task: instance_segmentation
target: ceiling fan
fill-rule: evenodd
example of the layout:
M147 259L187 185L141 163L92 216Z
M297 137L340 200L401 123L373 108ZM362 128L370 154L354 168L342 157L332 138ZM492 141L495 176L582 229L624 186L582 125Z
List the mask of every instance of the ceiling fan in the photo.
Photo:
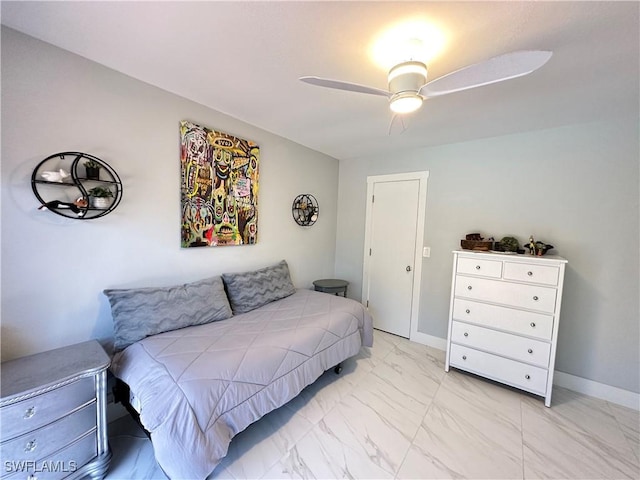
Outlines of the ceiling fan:
M388 73L388 90L347 82L312 76L304 76L299 79L306 83L318 86L387 97L390 108L396 115L410 113L420 108L424 100L431 98L515 78L529 74L541 67L552 57L552 51L517 51L497 56L483 62L467 66L438 78L427 82L427 66L419 61L406 61L394 66Z

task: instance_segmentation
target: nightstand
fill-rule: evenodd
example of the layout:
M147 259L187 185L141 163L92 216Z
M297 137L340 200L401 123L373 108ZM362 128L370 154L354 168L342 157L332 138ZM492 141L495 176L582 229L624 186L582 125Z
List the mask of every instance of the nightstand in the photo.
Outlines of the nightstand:
M323 279L319 280L313 281L315 291L318 291L326 293L333 293L337 296L340 292L345 298L347 296L347 292L348 282L344 280L336 279Z
M106 420L106 372L111 360L96 340L82 343L1 363L0 384L0 449L2 460L0 476L3 480L25 479L34 480L90 477L94 479L103 479L106 473L111 456L107 441Z

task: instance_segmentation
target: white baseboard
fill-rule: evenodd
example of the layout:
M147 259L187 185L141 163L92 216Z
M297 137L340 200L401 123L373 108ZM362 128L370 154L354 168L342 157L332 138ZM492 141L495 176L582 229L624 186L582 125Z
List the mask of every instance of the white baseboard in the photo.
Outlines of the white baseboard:
M441 350L446 351L447 345L446 339L430 335L420 332L412 332L411 335L410 340L421 344L435 348Z
M636 410L640 410L640 394L626 390L562 372L556 370L554 373L554 385L566 388L581 393L598 398L630 408Z
M636 410L640 410L640 394L626 390L555 370L554 375L554 385L562 387L620 405ZM445 339L420 332L412 332L410 340L412 341L438 349L446 351L447 343Z

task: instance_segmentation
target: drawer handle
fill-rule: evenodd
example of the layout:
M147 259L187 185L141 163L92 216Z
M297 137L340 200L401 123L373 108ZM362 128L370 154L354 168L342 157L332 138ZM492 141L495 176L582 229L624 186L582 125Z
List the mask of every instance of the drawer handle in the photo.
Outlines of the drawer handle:
M529 355L530 354L534 353L533 352L533 351L530 347L528 350Z
M531 277L532 275L533 277L533 273L532 271L528 271L527 274L527 275Z
M25 411L23 418L26 419L33 417L35 415L36 411L35 407L32 406Z
M536 324L533 322L531 322L530 325L533 329L534 328L536 327Z
M540 300L539 299L539 297L537 296L533 296L533 300L536 301Z
M468 359L467 358L466 355L463 355L462 358L464 360Z
M25 452L31 452L35 450L37 446L37 444L36 440L30 440L25 446Z
M468 315L470 313L470 309L466 309L465 311Z
M472 290L472 286L470 284L467 288L468 290Z
M468 337L468 333L466 332L465 331L463 335L465 336L463 337Z
M528 374L526 374L525 377L525 379L529 380L530 379L530 375Z
M476 265L476 268L475 266L476 270L480 270L481 269L480 265Z

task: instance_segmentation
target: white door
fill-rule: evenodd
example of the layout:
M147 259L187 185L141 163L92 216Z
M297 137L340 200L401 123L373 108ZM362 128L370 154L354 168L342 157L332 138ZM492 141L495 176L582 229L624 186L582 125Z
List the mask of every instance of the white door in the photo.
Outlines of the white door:
M367 228L365 246L365 269L363 285L364 300L373 318L375 328L404 337L410 338L412 330L412 319L417 316L417 304L419 293L419 276L421 257L418 252L422 250L421 242L424 225L424 208L421 208L420 199L426 199L425 186L420 184L427 179L411 178L410 174L401 175L374 177L370 180L368 191Z

